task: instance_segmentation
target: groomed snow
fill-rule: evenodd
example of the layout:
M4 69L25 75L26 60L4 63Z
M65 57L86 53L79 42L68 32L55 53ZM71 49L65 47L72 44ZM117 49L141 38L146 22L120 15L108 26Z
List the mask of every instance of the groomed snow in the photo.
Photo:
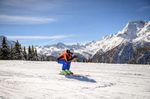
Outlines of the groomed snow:
M150 65L130 65L125 64L123 65L117 64L113 64L79 63L73 63L72 66L71 70L75 73L81 75L81 77L66 77L58 74L61 68L60 65L55 62L46 62L24 61L2 61L1 59L0 64L0 99L150 99Z

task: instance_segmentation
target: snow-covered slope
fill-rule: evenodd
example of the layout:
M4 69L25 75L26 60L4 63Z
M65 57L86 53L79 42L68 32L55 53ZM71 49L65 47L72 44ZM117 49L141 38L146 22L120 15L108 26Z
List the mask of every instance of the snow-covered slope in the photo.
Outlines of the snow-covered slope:
M110 64L105 64L77 63L73 63L71 68L73 72L80 75L80 77L66 77L58 74L61 68L56 62L46 62L24 61L0 61L0 99L150 99L150 70L148 65L132 65Z
M39 53L43 53L49 55L58 56L59 54L60 53L66 49L74 49L76 53L79 53L88 59L89 58L93 57L93 55L95 55L97 51L101 51L101 53L104 53L118 46L127 42L137 43L146 42L150 42L150 22L140 21L130 21L123 29L123 30L115 34L113 34L109 36L107 36L100 40L90 42L84 45L80 44L72 45L66 45L62 43L59 43L54 45L41 47L37 47Z
M133 22L129 22L123 29L123 30L113 35L107 36L105 37L101 40L95 42L87 46L86 47L86 48L94 51L93 53L96 54L94 53L101 49L103 52L107 52L107 51L112 49L121 44L128 42L142 42L140 41L145 40L145 42L150 42L150 22L138 21L131 21Z
M137 38L133 40L135 41L133 42L149 42L150 44L150 21L146 23L145 23L144 27L137 33Z

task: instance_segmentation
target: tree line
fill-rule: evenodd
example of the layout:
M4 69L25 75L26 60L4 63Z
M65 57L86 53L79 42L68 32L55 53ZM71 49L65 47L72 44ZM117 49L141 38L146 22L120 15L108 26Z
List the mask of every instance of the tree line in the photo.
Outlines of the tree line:
M0 49L0 60L29 60L34 61L41 60L38 56L36 48L32 45L31 47L30 45L26 51L25 45L23 48L21 45L18 41L17 39L17 43L16 41L14 46L11 45L10 47L7 43L6 38L7 37L3 37L2 43Z

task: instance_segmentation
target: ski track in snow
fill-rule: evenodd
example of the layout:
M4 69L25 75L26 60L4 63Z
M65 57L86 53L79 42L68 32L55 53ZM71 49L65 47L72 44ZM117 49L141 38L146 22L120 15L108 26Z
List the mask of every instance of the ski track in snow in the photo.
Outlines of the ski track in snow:
M0 64L0 99L150 99L150 65L138 65L116 64L109 64L87 63L72 63L72 65L71 70L76 74L80 75L80 77L66 77L62 75L59 75L59 71L61 70L61 66L55 62L47 62L25 61L2 61L1 59Z

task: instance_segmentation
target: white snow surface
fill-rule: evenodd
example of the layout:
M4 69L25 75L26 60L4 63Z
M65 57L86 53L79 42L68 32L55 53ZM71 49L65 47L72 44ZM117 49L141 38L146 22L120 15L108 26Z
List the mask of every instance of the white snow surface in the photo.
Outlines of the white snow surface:
M22 61L4 61L0 60L0 99L150 99L150 66L148 65L138 65L116 64L109 64L87 63L75 63L77 62L72 63L72 65L71 70L76 74L80 75L80 77L66 77L62 75L59 75L59 71L61 70L61 66L55 62L50 62Z

